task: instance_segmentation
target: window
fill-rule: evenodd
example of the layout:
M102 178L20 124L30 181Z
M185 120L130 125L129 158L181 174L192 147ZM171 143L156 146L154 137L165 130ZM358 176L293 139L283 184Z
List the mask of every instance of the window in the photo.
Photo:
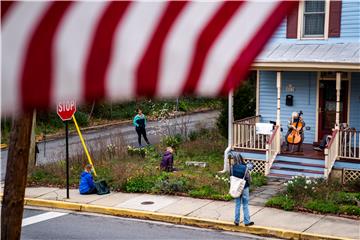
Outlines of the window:
M326 4L325 0L321 0L323 1L305 1L304 3L303 18L303 37L324 37L325 28Z

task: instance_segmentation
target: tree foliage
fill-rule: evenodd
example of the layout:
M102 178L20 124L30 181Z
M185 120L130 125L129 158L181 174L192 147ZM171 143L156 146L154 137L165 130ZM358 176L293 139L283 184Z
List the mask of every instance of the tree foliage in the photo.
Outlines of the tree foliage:
M247 80L243 82L243 83L234 93L234 120L237 120L255 115L256 109L256 72L252 71L249 75ZM222 104L221 113L218 119L217 125L222 135L226 137L228 136L228 98L222 99Z

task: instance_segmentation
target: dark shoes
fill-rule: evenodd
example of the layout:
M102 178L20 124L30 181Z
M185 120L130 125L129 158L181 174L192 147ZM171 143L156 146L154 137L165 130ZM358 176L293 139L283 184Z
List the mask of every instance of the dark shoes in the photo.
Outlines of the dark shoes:
M250 223L245 224L245 226L250 226L254 225L254 222L250 222ZM239 226L239 223L234 221L234 224L237 226Z
M313 150L322 152L324 150L319 147L314 147Z

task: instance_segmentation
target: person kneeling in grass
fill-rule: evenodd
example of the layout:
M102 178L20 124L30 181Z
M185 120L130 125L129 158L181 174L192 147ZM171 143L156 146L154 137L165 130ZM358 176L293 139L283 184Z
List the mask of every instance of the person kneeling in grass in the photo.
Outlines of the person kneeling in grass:
M92 166L91 164L87 164L84 169L84 170L81 174L80 180L79 189L80 194L96 194L97 192L91 172L92 172Z
M174 151L172 147L167 147L165 153L163 155L162 160L160 166L161 170L166 170L164 171L171 172L176 170L173 167L173 153Z

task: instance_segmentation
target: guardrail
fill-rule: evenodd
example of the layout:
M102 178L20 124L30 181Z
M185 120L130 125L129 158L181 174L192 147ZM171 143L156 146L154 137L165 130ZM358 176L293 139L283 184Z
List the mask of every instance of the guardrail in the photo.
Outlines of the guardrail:
M266 142L268 138L268 135L260 134L256 134L256 128L255 123L252 124L248 123L234 122L233 131L233 147L236 148L251 150L261 150L265 151L266 149Z
M360 160L360 131L356 131L355 129L349 129L347 130L340 130L339 133L339 157L343 158L352 159L356 159Z
M338 130L336 129L335 129L332 134L332 137L329 143L324 150L325 157L325 161L324 176L326 178L328 177L336 160L338 156L339 138Z
M265 176L267 176L270 172L271 167L278 153L280 153L280 149L281 133L279 125L275 126L274 130L269 140L266 145L266 159L265 172Z

